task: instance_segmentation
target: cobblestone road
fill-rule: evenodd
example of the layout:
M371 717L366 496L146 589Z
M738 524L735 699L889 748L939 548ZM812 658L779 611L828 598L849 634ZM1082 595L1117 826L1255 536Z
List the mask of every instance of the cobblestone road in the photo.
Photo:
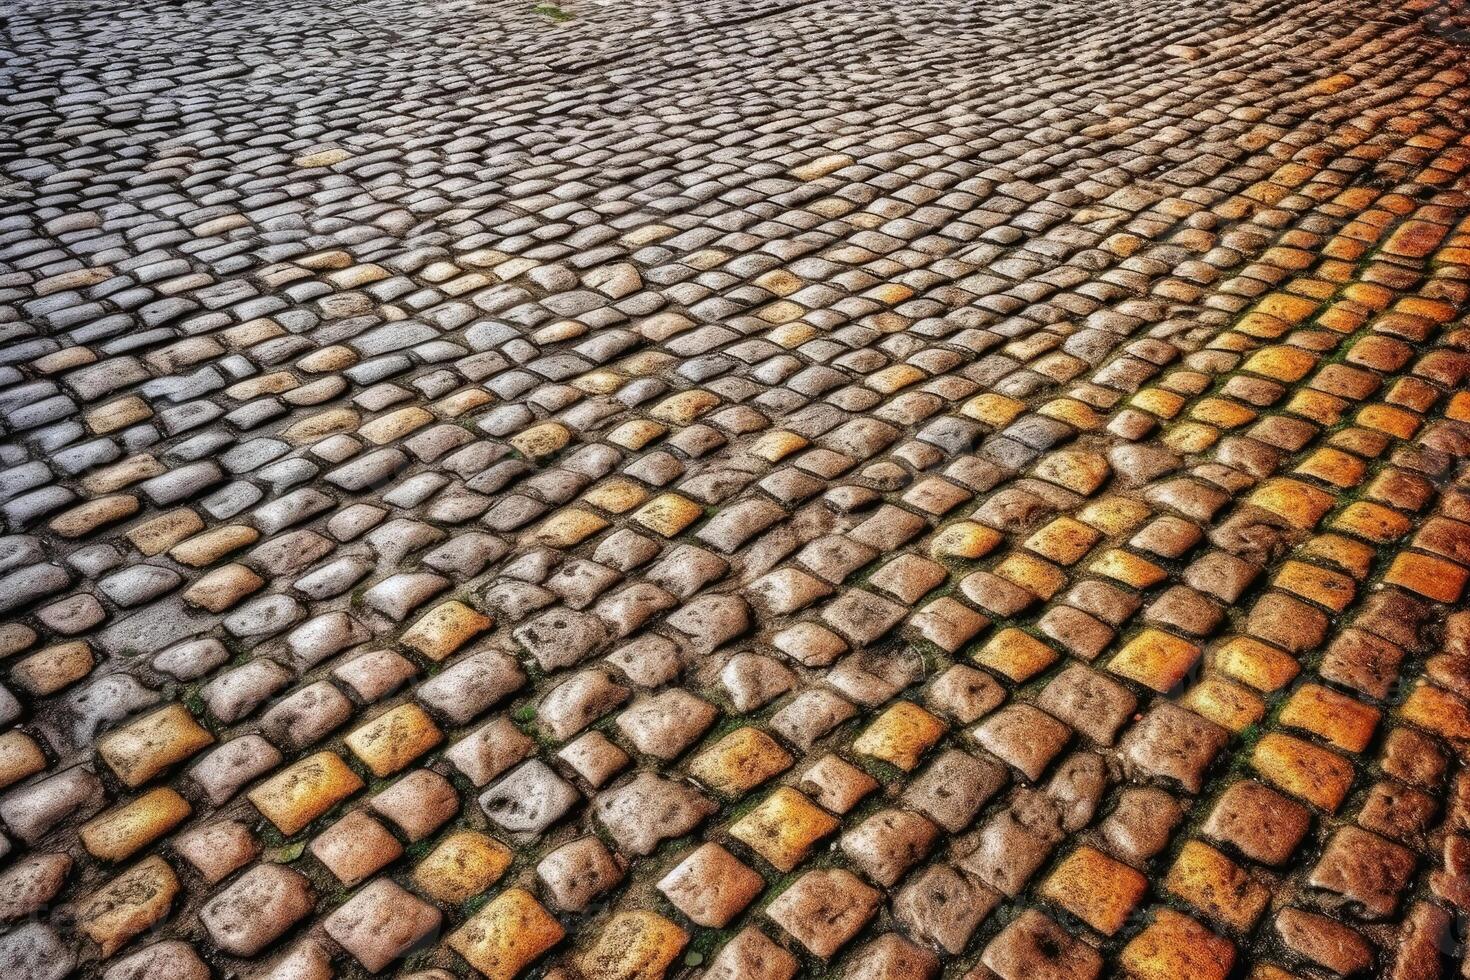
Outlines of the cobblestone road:
M1466 976L1461 927L1470 911L1470 385L1469 17L1447 3L827 0L568 0L565 9L506 0L10 0L0 12L0 848L0 980L538 976L560 980L859 980Z

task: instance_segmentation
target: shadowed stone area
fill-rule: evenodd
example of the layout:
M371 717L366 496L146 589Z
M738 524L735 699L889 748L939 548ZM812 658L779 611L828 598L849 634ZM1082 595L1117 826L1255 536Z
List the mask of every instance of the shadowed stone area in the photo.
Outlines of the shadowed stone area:
M1451 2L731 0L175 0L9 0L0 51L0 980L362 980L793 980L1193 980L1463 976L1470 893L1470 360L1470 17Z

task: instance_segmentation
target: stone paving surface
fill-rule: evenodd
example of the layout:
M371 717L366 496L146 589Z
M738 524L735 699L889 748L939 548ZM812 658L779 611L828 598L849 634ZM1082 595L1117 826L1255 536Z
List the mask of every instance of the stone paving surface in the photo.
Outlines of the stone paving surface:
M0 980L538 976L563 980L855 980L1470 976L1461 941L1470 907L1470 369L1470 16L1440 3L799 0L574 0L562 8L477 0L10 0L0 43L0 822Z

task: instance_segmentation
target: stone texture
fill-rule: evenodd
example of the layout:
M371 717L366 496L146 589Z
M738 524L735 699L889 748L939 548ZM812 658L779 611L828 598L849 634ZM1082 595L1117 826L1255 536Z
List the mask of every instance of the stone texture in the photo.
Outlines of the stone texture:
M291 869L269 864L258 864L216 895L200 911L199 916L213 944L226 953L250 958L263 950L298 921L309 914L312 908L312 891L306 879Z
M1470 215L1464 10L1449 1L958 6L864 0L561 4L299 4L42 3L7 8L7 129L0 183L0 912L0 980L211 974L293 980L390 973L591 980L897 978L1424 976L1458 966L1426 953L1469 906L1470 582Z

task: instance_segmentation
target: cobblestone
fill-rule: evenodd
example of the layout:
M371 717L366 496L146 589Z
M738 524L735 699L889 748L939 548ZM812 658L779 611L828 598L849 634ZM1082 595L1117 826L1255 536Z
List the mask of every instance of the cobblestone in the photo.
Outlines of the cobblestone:
M1470 908L1470 540L1470 75L1470 17L1448 0L942 6L860 0L489 3L17 1L6 14L0 187L0 979L180 977L672 980L1394 977L1463 975Z

